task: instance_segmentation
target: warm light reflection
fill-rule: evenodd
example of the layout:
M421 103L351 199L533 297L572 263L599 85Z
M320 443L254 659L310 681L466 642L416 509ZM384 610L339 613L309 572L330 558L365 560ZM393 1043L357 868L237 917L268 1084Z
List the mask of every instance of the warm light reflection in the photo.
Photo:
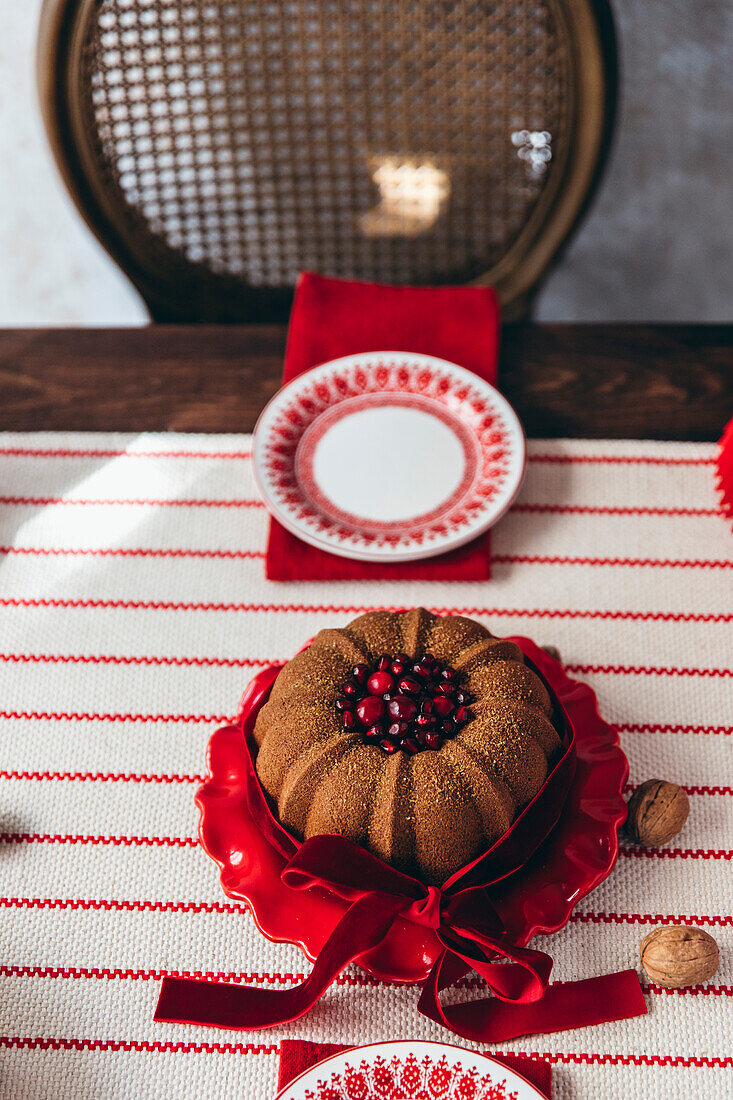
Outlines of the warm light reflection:
M380 192L380 201L378 205L359 217L361 231L368 237L389 236L400 236L415 237L431 229L447 204L450 194L450 179L448 173L430 161L406 160L393 156L372 159L369 165L372 176Z
M62 502L76 499L110 501L129 498L166 499L196 495L194 486L201 473L196 463L163 463L140 458L140 465L131 466L124 456L161 448L159 438L154 435L141 434L120 442L125 455L81 464L85 472L77 472L77 467L70 464L68 480L59 478L53 493L61 500L30 511L5 508L0 517L0 541L16 546L77 547L109 548L157 541L150 528L158 510L154 504L131 507L70 507ZM67 584L73 576L89 569L89 560L82 556L58 555L46 559L44 565L46 586L50 595L56 585ZM0 573L6 574L16 568L15 559L5 557L0 564Z

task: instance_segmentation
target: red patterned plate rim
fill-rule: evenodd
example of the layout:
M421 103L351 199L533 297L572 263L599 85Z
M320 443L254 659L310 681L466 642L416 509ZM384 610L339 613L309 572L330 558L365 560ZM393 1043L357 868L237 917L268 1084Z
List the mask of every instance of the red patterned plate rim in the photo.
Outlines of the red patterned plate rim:
M627 813L622 792L628 776L628 763L620 747L616 731L600 717L593 689L567 675L561 665L527 638L512 637L552 685L576 729L577 770L560 820L546 842L519 873L497 885L492 898L515 942L523 947L537 934L555 932L566 924L575 905L610 874L618 854L618 830ZM210 777L195 796L201 813L199 830L202 847L220 868L222 888L230 898L247 902L259 931L271 941L294 943L313 961L348 905L326 890L293 891L279 880L283 862L259 833L249 815L243 794L244 749L240 724L217 729L209 743L208 762ZM358 961L376 979L400 982L416 982L425 979L441 947L432 931L399 918L383 942ZM253 686L260 680L267 686L249 709L254 713L264 702L280 665L255 676Z
M288 530L307 543L339 556L366 561L409 561L432 557L467 543L496 523L511 505L520 488L526 466L526 444L522 426L513 408L496 388L472 372L446 360L415 353L382 351L348 356L325 363L295 378L275 395L258 418L253 437L253 469L255 480L270 513ZM427 499L420 515L398 515L364 518L358 514L358 495L348 505L332 497L316 476L316 450L331 427L355 413L399 408L426 413L447 427L463 457L463 469L445 491ZM420 464L431 462L431 447L421 448ZM349 459L327 465L330 471L347 469ZM426 475L419 483L431 486L436 477ZM379 457L383 436L371 455ZM435 459L438 472L445 464Z
M349 1100L350 1093L340 1088L340 1080L345 1068L358 1059L369 1068L378 1058L394 1067L392 1072L406 1064L425 1067L425 1078L429 1067L441 1068L441 1061L450 1069L453 1081L442 1079L432 1092L436 1100L460 1100L469 1095L476 1100L546 1100L545 1096L522 1074L489 1055L451 1044L426 1040L397 1040L354 1047L328 1056L312 1065L287 1084L277 1095L277 1100L319 1100L319 1094L334 1100L334 1088L340 1089L335 1094L341 1100ZM380 1091L360 1092L364 1100L389 1100L396 1095L410 1095L401 1090L385 1091L389 1086L384 1082ZM462 1086L462 1078L468 1077L475 1087L469 1094ZM315 1092L303 1090L306 1085L314 1086ZM503 1085L515 1090L508 1093Z

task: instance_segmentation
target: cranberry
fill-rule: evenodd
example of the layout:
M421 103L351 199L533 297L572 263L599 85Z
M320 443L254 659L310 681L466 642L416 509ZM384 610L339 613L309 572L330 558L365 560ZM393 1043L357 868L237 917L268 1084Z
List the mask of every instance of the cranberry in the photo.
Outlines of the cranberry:
M353 666L351 676L342 689L342 697L335 699L335 709L340 716L343 728L348 731L362 729L364 743L377 744L387 753L392 754L399 749L409 754L441 747L445 736L452 736L472 717L466 705L472 697L460 689L458 673L449 666L438 662L433 655L427 654L423 657L410 657L404 653L393 655L383 654L371 664L358 663Z
M376 696L369 695L360 701L356 707L356 713L361 723L367 727L378 721L384 716L385 706L383 700Z
M401 679L398 684L398 690L403 694L411 695L418 694L421 690L421 683L413 677L408 676Z
M376 696L382 695L391 691L394 685L394 680L390 673L382 670L374 673L370 676L367 682L367 687L370 694Z
M401 695L396 695L388 702L388 710L391 717L404 720L409 722L417 715L417 706L415 702L407 696Z

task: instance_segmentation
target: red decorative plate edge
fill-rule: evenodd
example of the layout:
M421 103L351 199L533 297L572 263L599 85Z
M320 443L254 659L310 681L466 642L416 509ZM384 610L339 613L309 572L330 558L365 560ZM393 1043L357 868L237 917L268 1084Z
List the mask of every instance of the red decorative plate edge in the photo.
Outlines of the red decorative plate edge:
M518 944L524 947L535 935L555 933L567 924L576 905L611 874L619 853L619 831L627 817L627 805L623 795L629 772L628 760L622 750L616 729L601 717L596 696L590 686L569 676L558 662L527 637L514 636L509 639L517 643L548 680L563 704L575 727L577 756L576 774L559 822L548 839L518 875L502 884L505 888L492 899L506 920L510 920ZM564 864L566 877L556 874L548 878L548 870L561 871Z
M493 900L518 946L525 946L534 935L554 933L567 923L576 904L610 875L619 851L618 831L627 816L622 792L628 777L628 765L615 729L601 718L595 694L589 686L568 676L560 664L525 637L511 637L542 672L558 695L576 729L577 764L575 777L560 821L544 844L520 872L498 885ZM259 834L244 807L242 779L242 722L262 706L282 665L275 665L258 672L244 693L239 723L219 728L210 738L208 756L209 778L195 795L200 812L199 836L202 848L219 867L221 884L226 896L247 903L258 930L270 941L296 944L312 962L346 907L346 903L323 890L291 891L280 882L278 859ZM439 946L432 932L399 919L382 945L359 962L374 978L396 982L418 982L427 976ZM232 849L232 838L247 841Z
M438 1041L437 1040L398 1040L366 1044L353 1047L335 1054L328 1055L314 1063L286 1084L278 1093L275 1100L286 1100L292 1089L315 1071L325 1068L331 1063L349 1055L357 1056L369 1051L381 1051L385 1057L396 1048L406 1052L428 1047L443 1051L454 1051L465 1056L488 1062L496 1071L497 1078L501 1077L507 1084L512 1085L518 1080L528 1091L529 1095L545 1100L545 1095L520 1072L486 1053Z

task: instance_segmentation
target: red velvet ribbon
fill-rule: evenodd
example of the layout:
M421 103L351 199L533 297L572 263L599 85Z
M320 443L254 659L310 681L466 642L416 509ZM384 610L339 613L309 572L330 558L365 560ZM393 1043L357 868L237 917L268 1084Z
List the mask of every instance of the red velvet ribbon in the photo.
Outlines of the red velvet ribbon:
M299 844L274 820L257 777L249 734L257 707L245 705L246 786L249 809L266 839L287 859L281 878L293 891L323 887L351 903L321 950L308 978L301 984L281 991L204 980L168 977L163 980L155 1017L159 1021L195 1023L232 1029L259 1029L293 1021L309 1011L343 968L383 942L397 916L434 930L443 948L423 986L418 1008L423 1014L465 1038L483 1042L499 1042L522 1035L562 1030L646 1013L646 1007L635 970L584 981L548 986L553 960L544 952L516 946L505 928L489 888L521 867L543 842L556 823L572 781L575 765L574 732L568 728L563 753L539 793L495 846L437 888L403 874L341 836L319 835ZM473 969L484 979L493 997L444 1007L439 994ZM252 685L249 705L269 690L274 674L267 684Z

